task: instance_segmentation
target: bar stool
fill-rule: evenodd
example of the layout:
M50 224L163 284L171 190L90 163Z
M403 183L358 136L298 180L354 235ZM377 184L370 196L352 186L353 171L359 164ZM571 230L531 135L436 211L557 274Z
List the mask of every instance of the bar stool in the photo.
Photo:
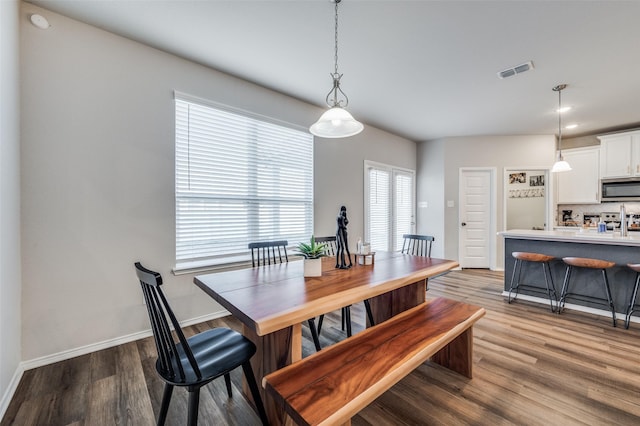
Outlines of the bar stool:
M572 271L576 267L590 269L597 269L601 270L603 278L603 282L607 298L607 302L612 314L613 326L616 327L616 315L608 280L606 269L613 267L615 262L597 259L573 257L566 257L562 260L567 266L558 309L559 314L563 310L567 297L571 296L576 299L580 299L587 301L603 303L604 299L572 293L569 292L569 283Z
M630 318L636 307L640 307L636 302L640 280L640 264L626 264L629 268L636 272L636 277L635 286L627 309L625 321L625 328L628 329L630 325Z
M536 253L522 252L512 252L512 256L515 258L515 262L511 280L508 299L508 303L516 299L520 288L528 289L533 291L544 292L542 287L523 284L520 283L520 278L522 267L522 262L528 262L541 263L545 280L546 292L550 301L551 312L555 312L554 301L557 301L557 296L553 282L549 265L549 261L553 260L554 256ZM512 291L516 291L513 299L511 296Z

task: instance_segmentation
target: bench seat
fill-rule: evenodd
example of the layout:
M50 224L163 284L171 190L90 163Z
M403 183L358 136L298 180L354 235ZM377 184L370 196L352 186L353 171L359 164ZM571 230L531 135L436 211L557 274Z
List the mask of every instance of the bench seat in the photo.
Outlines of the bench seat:
M321 425L348 424L351 417L424 362L429 359L468 377L472 377L472 328L474 323L486 313L483 308L443 298L436 298L404 312L386 321L264 377L263 384L268 394L285 407L285 411L298 425Z

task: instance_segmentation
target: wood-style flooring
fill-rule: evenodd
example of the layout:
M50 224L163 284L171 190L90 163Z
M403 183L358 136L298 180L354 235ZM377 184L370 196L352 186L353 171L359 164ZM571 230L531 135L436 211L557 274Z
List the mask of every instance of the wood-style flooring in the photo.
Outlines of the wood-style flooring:
M454 271L429 281L428 298L442 296L486 307L487 315L474 326L474 378L470 380L429 362L421 366L353 418L354 425L640 425L640 324L634 322L627 331L619 319L617 328L612 328L608 318L568 310L559 315L550 313L548 306L522 301L507 304L502 296L503 274L484 270ZM0 425L153 425L158 413L163 387L154 370L155 348L152 338L148 338L25 372L12 401ZM201 425L258 425L258 418L240 393L241 372L233 373L234 398L227 398L223 380L215 381L201 390L199 420ZM186 421L186 391L176 388L169 411L167 425L183 425ZM344 337L339 312L325 316L321 339L323 347ZM235 319L228 317L186 328L188 336L214 326L241 327ZM364 312L360 303L352 308L355 332L363 328ZM303 329L303 355L315 351L307 329Z

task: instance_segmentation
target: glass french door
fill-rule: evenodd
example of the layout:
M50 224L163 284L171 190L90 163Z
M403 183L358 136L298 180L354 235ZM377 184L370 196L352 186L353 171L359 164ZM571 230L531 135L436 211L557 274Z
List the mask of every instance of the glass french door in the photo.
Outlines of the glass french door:
M370 242L372 250L389 251L396 251L401 249L403 240L401 235L415 232L415 171L411 170L398 168L384 164L365 161L364 173L365 189L365 241Z

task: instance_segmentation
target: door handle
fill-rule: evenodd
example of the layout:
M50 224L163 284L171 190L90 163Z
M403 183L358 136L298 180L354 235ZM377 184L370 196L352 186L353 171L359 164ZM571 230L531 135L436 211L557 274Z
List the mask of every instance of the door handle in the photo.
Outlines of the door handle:
M462 221L461 226L466 226L466 224L467 223L463 222Z

